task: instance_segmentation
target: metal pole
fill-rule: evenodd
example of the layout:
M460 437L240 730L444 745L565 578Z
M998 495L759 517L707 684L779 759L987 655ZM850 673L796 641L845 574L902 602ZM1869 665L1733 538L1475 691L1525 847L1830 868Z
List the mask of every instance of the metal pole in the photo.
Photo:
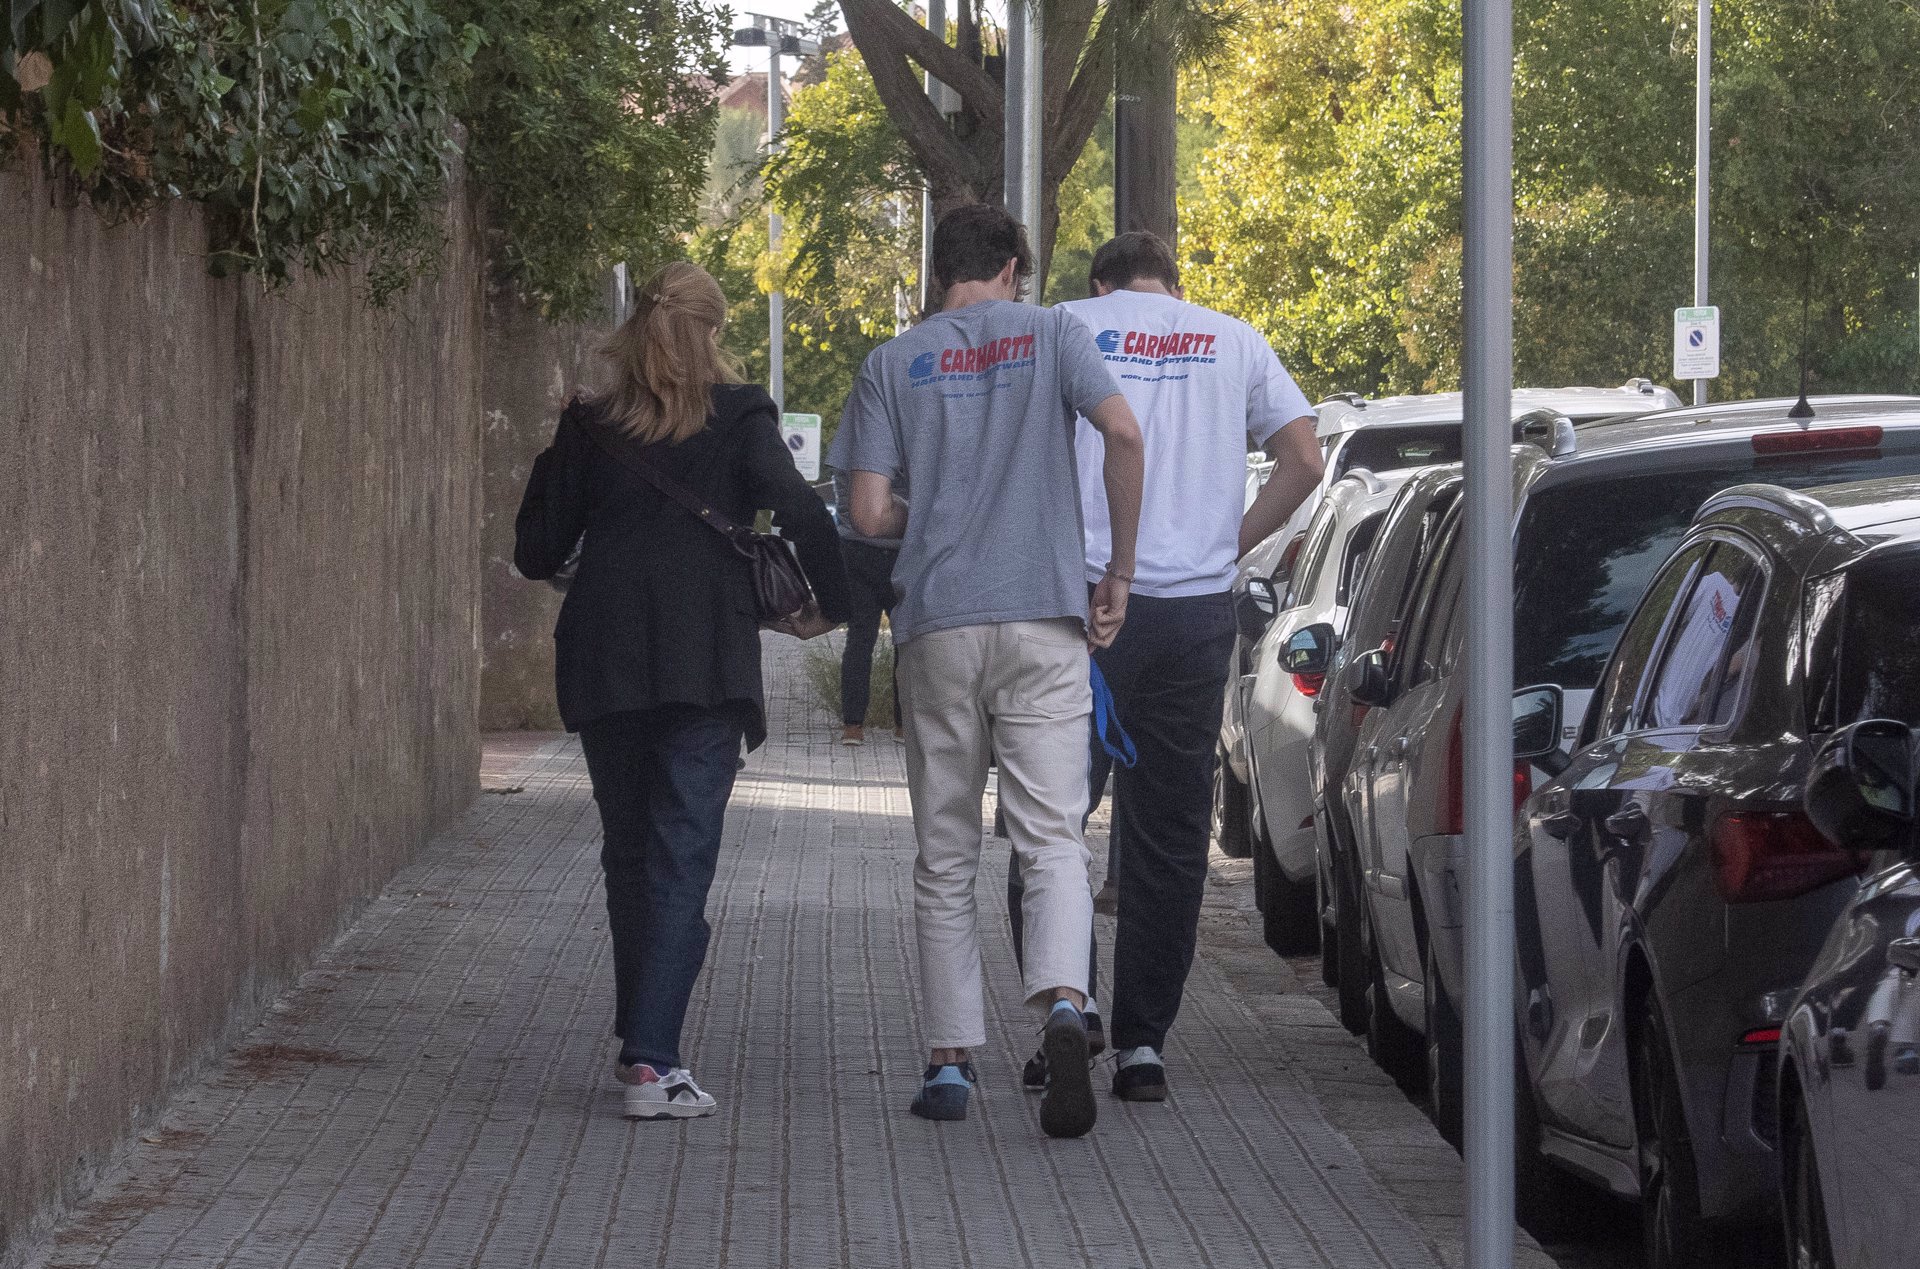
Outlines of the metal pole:
M769 394L780 408L784 410L784 293L776 287L769 295ZM784 104L780 78L780 30L774 28L769 31L768 116L768 144L770 153L784 125ZM769 208L769 253L777 268L780 264L782 218L778 211Z
M1044 119L1043 36L1038 0L1011 0L1020 13L1024 36L1019 52L1021 64L1020 120L1021 142L1019 153L1021 164L1019 216L1036 244L1041 232L1041 193ZM1037 302L1040 279L1036 279L1034 297Z
M1003 206L1018 218L1023 205L1020 184L1025 169L1021 151L1024 135L1021 96L1024 65L1025 24L1023 0L1008 0L1004 48L1003 171Z
M1709 280L1710 143L1711 119L1712 0L1697 0L1698 23L1696 86L1696 176L1695 184L1694 307L1708 306ZM1708 380L1696 379L1693 383L1693 402L1696 407L1707 404Z
M1471 1269L1512 1269L1514 1236L1514 1116L1512 778L1512 309L1512 0L1464 0L1464 165L1465 467L1464 516L1468 626L1464 742L1466 848L1465 1157L1467 1168L1467 1262Z
M920 310L923 316L931 308L934 292L932 272L932 240L936 217L930 182L923 184L921 213L922 243L920 274ZM927 25L930 32L944 44L946 38L946 0L927 0ZM929 73L925 77L926 90L933 105L943 116L951 113L946 86Z

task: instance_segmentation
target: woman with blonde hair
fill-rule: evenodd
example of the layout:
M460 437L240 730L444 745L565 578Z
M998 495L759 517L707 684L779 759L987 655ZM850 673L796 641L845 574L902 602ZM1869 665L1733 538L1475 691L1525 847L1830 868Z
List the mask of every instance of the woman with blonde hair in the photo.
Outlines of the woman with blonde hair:
M727 304L715 280L696 265L675 262L641 286L636 310L602 351L611 372L599 392L574 398L562 415L552 444L535 462L517 520L516 567L529 579L552 579L580 551L555 632L557 701L567 730L579 732L604 830L602 858L614 954L616 1070L629 1119L686 1118L711 1114L716 1105L683 1065L679 1034L711 934L704 915L742 740L757 748L765 738L758 616L750 563L692 504L748 527L763 508L796 547L818 608L786 629L806 638L846 618L850 593L831 515L798 473L779 431L776 405L761 387L742 383L718 342Z

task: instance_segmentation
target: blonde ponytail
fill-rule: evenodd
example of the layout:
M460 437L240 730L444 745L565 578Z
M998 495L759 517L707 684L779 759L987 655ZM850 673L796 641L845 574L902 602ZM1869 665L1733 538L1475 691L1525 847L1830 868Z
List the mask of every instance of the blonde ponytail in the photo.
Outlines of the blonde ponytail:
M718 346L717 335L726 318L726 303L718 284L703 268L683 261L662 267L641 286L635 311L601 350L611 370L610 380L595 399L608 420L623 432L643 442L665 441L676 444L698 433L705 426L712 407L711 390L718 383L740 381L734 361Z

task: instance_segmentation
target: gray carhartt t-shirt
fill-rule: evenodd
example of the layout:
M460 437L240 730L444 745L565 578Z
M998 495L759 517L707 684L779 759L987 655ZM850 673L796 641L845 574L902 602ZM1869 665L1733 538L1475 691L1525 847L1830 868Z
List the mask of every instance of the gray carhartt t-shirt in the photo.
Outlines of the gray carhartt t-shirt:
M1074 445L1076 417L1120 391L1084 322L1064 310L991 300L935 315L870 354L854 385L828 460L835 468L883 474L913 489L908 522L893 580L900 597L890 620L897 642L951 627L1064 617L1087 619L1087 585Z

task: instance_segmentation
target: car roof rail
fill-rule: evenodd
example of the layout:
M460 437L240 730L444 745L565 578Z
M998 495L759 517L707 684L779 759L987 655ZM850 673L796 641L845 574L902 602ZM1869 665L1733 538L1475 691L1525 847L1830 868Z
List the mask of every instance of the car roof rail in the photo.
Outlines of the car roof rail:
M1696 520L1715 512L1736 508L1750 508L1786 514L1797 523L1815 533L1828 533L1836 530L1838 525L1830 510L1818 500L1803 493L1780 486L1757 482L1730 487L1708 498L1696 513Z
M1342 402L1356 409L1365 409L1367 404L1366 400L1360 393L1347 391L1329 393L1320 403Z
M1622 391L1636 391L1642 394L1651 396L1656 394L1656 388L1651 379L1644 377L1633 377L1625 381L1621 386Z
M1541 407L1522 414L1514 420L1514 441L1536 444L1554 457L1564 457L1575 453L1578 447L1577 434L1572 419L1562 412L1548 407Z

